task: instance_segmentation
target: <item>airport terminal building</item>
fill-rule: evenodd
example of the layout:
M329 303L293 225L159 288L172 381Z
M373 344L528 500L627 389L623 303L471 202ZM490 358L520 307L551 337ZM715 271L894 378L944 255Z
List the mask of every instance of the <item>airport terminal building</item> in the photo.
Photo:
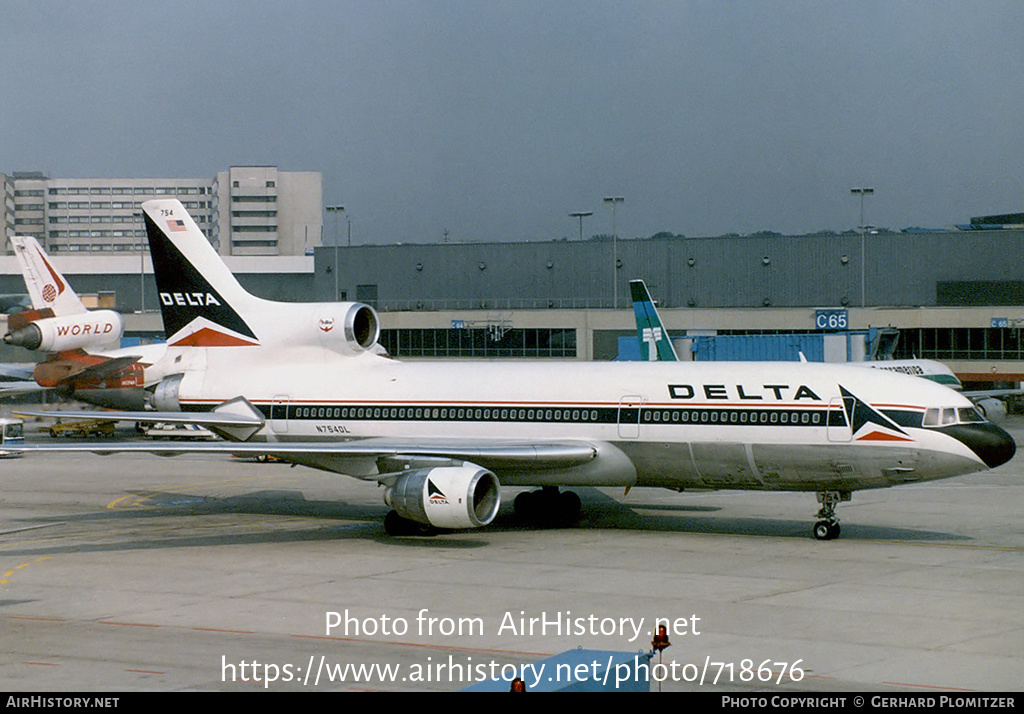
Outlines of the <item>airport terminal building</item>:
M658 237L649 239L533 242L526 243L357 246L336 251L327 246L316 251L315 293L322 299L333 299L336 270L338 298L370 302L383 314L383 344L398 357L508 357L614 359L620 335L636 335L627 282L645 279L672 337L713 334L778 333L804 334L829 330L817 321L823 308L844 315L847 330L892 326L899 329L898 357L929 358L947 362L968 382L1008 382L1024 380L1024 347L1020 338L1024 320L1024 229L997 229L802 236L759 235L706 238Z
M209 179L169 180L51 179L34 174L3 175L6 233L35 234L80 294L102 296L104 305L128 314L128 331L150 338L162 333L151 269L139 248L146 241L138 204L151 197L178 196L248 290L267 299L290 301L356 300L371 304L380 312L383 347L398 358L609 360L619 355L619 337L636 336L628 281L643 278L659 306L665 326L679 345L691 337L761 333L803 335L830 332L820 315L836 315L848 331L893 326L900 334L895 356L936 359L948 363L964 382L988 385L1024 381L1024 228L976 218L961 230L856 233L797 236L770 234L693 238L663 234L651 238L574 240L492 243L408 243L417 236L396 236L388 245L323 245L320 175L279 171L276 167L233 167ZM0 255L0 294L25 292L16 259Z

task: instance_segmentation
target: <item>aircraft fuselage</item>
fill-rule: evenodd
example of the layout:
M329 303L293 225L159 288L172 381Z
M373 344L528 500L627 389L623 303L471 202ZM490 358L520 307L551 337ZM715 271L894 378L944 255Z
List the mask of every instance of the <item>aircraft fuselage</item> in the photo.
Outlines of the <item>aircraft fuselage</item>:
M288 370L248 358L252 348L207 348L203 370L186 371L177 395L184 410L205 410L241 393L265 415L266 425L257 438L278 442L388 438L423 444L434 440L574 441L594 444L599 456L592 463L555 471L492 467L504 485L558 485L657 486L675 489L835 490L843 492L953 476L984 469L1013 455L1013 440L1001 429L981 420L925 427L927 410L971 410L970 402L950 389L908 376L870 372L855 367L798 363L755 363L399 362L370 355L343 358L310 350L293 356ZM253 385L268 385L255 393Z

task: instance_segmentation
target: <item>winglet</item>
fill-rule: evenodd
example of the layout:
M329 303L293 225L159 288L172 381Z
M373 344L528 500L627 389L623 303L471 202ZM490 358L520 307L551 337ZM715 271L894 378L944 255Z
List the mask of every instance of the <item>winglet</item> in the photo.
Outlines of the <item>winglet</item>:
M662 324L659 316L644 282L640 280L630 281L630 287L637 327L637 333L641 346L641 360L646 361L678 361L678 357L669 337ZM642 348L646 345L647 349Z

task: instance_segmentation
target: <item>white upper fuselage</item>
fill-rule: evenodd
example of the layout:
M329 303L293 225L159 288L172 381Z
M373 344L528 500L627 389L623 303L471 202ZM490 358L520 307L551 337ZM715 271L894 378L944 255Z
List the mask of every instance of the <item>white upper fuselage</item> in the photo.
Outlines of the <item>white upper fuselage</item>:
M970 401L947 388L914 378L842 365L783 363L398 362L367 353L350 357L314 347L281 349L274 360L261 348L227 347L168 351L169 363L184 373L179 394L182 409L207 409L241 394L265 414L267 422L259 438L275 441L349 440L382 437L414 441L503 440L533 442L574 440L611 445L627 455L632 465L607 476L603 483L687 488L831 489L852 490L955 475L985 468L984 464L963 442L921 423L927 409L971 409ZM546 483L543 475L500 474L503 483ZM849 420L854 399L870 409Z

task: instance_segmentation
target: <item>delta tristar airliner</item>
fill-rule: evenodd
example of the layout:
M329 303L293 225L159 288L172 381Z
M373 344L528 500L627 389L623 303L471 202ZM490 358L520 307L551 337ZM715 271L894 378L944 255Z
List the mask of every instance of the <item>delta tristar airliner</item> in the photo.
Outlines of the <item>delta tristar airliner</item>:
M1003 429L986 421L964 397L943 386L912 377L842 365L798 363L568 362L401 362L372 353L380 327L374 309L359 303L288 304L263 300L244 291L177 200L155 200L143 204L168 341L167 355L151 368L160 380L149 396L148 419L202 423L231 442L196 444L111 444L82 450L211 451L272 454L283 460L381 483L391 510L384 522L388 533L409 533L423 526L448 529L486 526L498 513L501 486L537 486L516 497L516 512L573 514L581 506L577 495L559 488L581 486L814 492L821 504L812 534L822 540L839 536L836 505L856 491L951 477L997 466L1012 458L1016 444Z

